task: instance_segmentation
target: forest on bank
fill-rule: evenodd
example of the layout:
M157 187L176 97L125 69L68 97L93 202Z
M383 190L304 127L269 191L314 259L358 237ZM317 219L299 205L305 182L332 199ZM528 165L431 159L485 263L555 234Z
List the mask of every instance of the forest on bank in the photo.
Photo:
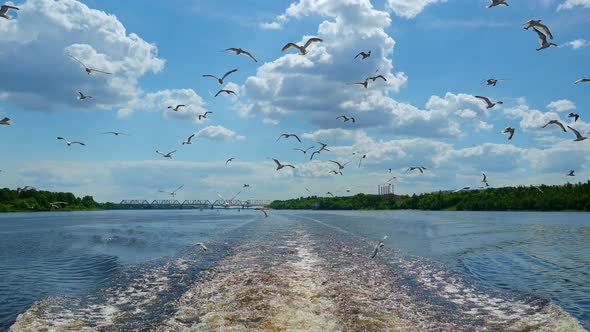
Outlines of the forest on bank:
M399 196L395 197L362 194L346 197L322 197L312 196L282 201L276 200L271 203L270 207L274 209L307 209L330 210L387 210L406 209L429 210L474 211L563 211L567 210L578 211L590 211L590 181L583 183L549 186L545 185L528 187L522 186L516 187L493 188L482 190L472 190L457 192L438 192L408 196Z
M40 191L28 188L20 188L16 190L5 188L0 189L0 212L44 211L57 210L73 211L86 210L98 210L107 209L114 204L108 203L103 204L95 202L92 196L85 196L81 198L77 197L71 193L60 192Z

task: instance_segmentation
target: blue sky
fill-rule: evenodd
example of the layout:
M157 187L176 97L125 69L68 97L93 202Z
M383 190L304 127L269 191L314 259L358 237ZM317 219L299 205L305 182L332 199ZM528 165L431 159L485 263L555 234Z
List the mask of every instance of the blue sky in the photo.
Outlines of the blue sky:
M11 20L0 20L0 66L4 71L0 87L0 117L11 117L13 125L0 128L5 158L0 163L0 186L13 188L31 185L41 189L89 194L102 201L138 198L166 198L158 189L170 190L184 184L178 199L213 199L220 193L228 198L242 189L242 184L251 184L238 198L274 199L306 195L305 187L317 194L370 192L396 174L395 192L408 194L480 185L481 173L485 171L492 186L564 183L568 170L576 169L576 180L586 181L590 176L590 141L572 142L573 135L554 128L539 128L552 118L571 124L566 114L573 111L582 117L573 126L584 133L589 132L590 84L572 84L577 79L590 76L589 0L509 1L510 6L486 9L487 1L449 0L416 0L182 1L124 1L27 0L11 2L21 8ZM550 27L559 46L539 52L536 33L522 29L522 24L531 18L540 19ZM325 42L312 45L305 57L280 48L288 42L302 43L310 36L322 37ZM328 143L331 151L312 161L292 148L317 146L316 140ZM65 54L73 54L91 67L111 71L114 75L88 74ZM368 89L347 84L360 81L377 71L389 80L370 84ZM253 53L259 62L221 51L229 47L241 47ZM351 161L341 177L328 174L334 166L326 160ZM505 103L488 111L473 95L484 95ZM202 74L220 74L238 68L222 86ZM493 88L482 85L483 78L511 78ZM293 140L275 140L282 133L296 133L305 141L301 144ZM271 157L297 166L276 172ZM239 96L213 96L223 86L235 90ZM509 125L517 129L512 142L499 132ZM426 174L404 173L409 166L426 165ZM87 146L66 146L57 136L85 142ZM371 49L373 55L365 60L353 60L354 54ZM163 159L154 150L177 151L172 160ZM334 119L341 114L356 116L357 124ZM189 106L175 114L165 107L181 103ZM78 90L94 97L83 102L75 99ZM132 134L118 137L100 134L112 130ZM194 144L182 147L180 143L195 132ZM368 155L360 169L354 152ZM206 111L214 112L201 122L197 115ZM237 158L227 167L223 166L229 157Z

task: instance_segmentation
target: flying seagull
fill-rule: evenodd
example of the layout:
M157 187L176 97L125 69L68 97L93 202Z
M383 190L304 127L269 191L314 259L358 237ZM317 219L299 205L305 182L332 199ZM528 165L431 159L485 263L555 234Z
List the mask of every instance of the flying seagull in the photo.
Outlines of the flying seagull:
M295 148L292 150L297 150L303 152L303 154L306 154L309 150L314 148L316 146L311 146L313 147L310 147L304 150L305 149Z
M284 133L282 134L278 137L276 141L277 141L282 138L285 137L283 138L288 138L293 137L297 139L300 143L302 142L299 137L295 134L288 134Z
M257 61L252 54L240 48L229 48L224 51L231 51L235 53L236 55L240 55L243 54L249 57L254 61L257 62Z
M314 151L311 155L310 160L313 160L314 155L319 154L320 154L322 150L317 150L319 151Z
M575 172L576 171L572 170L567 174L565 175L568 176L573 177L576 175L574 174Z
M501 5L509 6L509 4L505 1L507 0L490 0L491 2L491 4L486 7L489 8L490 8Z
M503 134L510 133L510 137L509 135L508 140L511 140L514 134L515 130L515 128L509 127L505 128L502 132Z
M587 137L581 135L580 132L573 128L569 126L567 126L574 134L576 137L577 138L573 140L576 141L582 141L587 139Z
M85 144L81 142L77 141L68 141L64 138L62 137L57 137L58 140L64 140L68 146L71 146L73 144L78 144L84 146L85 146Z
M234 160L235 159L237 158L232 158L234 157L230 158L227 160L226 159L225 166L227 166L229 162Z
M20 9L17 7L12 6L8 5L2 5L0 8L0 17L2 17L6 19L11 19L11 16L8 15L7 12L9 9L18 10Z
M194 134L193 134L189 136L187 140L187 141L182 142L182 145L190 145L192 144L192 140L191 142L192 138L196 135Z
M206 251L209 249L201 242L197 242L195 245L199 247L202 251Z
M368 77L367 80L372 80L372 82L374 82L378 79L380 78L384 81L388 81L387 80L383 75L378 75L376 76Z
M384 236L384 238L378 242L374 249L373 253L371 257L371 259L375 258L378 253L379 250L384 247L384 242L387 238L387 236Z
M111 134L116 136L123 135L128 135L128 134L121 132L110 131L108 132L103 132L103 134Z
M493 108L494 106L503 104L503 102L502 101L498 101L494 103L487 97L481 96L476 96L474 97L484 101L487 105L486 108L489 109Z
M557 125L557 126L561 127L561 129L565 132L567 132L563 124L558 120L551 120L541 127L542 128L546 128L548 125L553 124Z
M350 163L350 161L343 164L342 164L338 162L333 160L329 160L329 162L331 162L335 164L339 167L339 170L345 169L344 168L348 163Z
M96 69L91 68L86 66L83 62L78 59L70 54L67 55L79 63L83 66L87 74L89 75L95 72L111 75L113 73L103 71Z
M406 171L407 172L411 171L418 170L421 172L419 173L424 173L422 172L428 168L421 166L411 166L413 167L409 167Z
M484 179L480 182L487 183L487 177L484 172L483 174L482 172L483 178Z
M363 60L370 57L371 55L371 50L370 50L366 53L362 51L355 56L354 59L357 59L359 56L363 58L360 59Z
M180 186L173 191L169 192L170 191L160 190L159 191L159 192L166 193L172 196L173 197L175 197L178 190L180 190L185 185L182 185Z
M245 184L244 183L243 188L248 188L251 186L249 184Z
M17 196L20 195L21 192L25 192L29 191L36 190L36 188L31 186L26 186L23 188L18 188L17 191Z
M504 79L500 78L500 79L491 78L489 79L484 80L484 83L489 86L496 86L497 83L501 81L505 81L510 79Z
M237 71L238 71L238 69L234 69L227 72L220 78L214 75L209 74L203 75L201 76L206 77L208 77L213 78L217 80L219 84L223 85L224 81L225 78L229 75Z
M214 113L210 111L206 111L205 113L201 115L200 113L198 116L198 120L202 120L200 119L204 118L206 119L207 118L207 114L211 114Z
M539 192L544 193L542 189L538 186L534 185L530 186L538 190Z
M341 119L344 121L342 122L352 121L352 123L355 123L356 121L357 120L353 117L348 117L344 115L342 115L336 118L337 119Z
M272 159L275 163L277 166L276 170L278 171L279 170L283 169L285 167L289 167L294 169L295 167L295 166L288 164L282 164L276 159Z
M577 80L576 79L575 84L582 83L590 83L590 78L582 78Z
M527 30L531 28L541 32L545 35L552 39L554 38L549 28L545 25L541 23L540 24L541 20L533 20L531 19L524 24L524 29Z
M339 175L338 174L342 176L344 174L340 171L332 170L328 173L331 173L335 175Z
M553 46L557 47L558 45L554 43L549 43L547 40L547 36L542 32L535 27L534 30L537 34L538 36L540 47L535 50L540 51L544 49L549 48L552 46Z
M264 213L265 218L268 218L268 215L266 211L264 210L266 209L261 208L257 208L254 210L258 210Z
M237 96L237 94L232 90L224 89L222 89L218 91L215 95L216 98L219 94L224 93L229 94L227 95L232 94L233 94Z
M335 196L333 193L329 192L327 192L326 195L329 195L333 197Z
M574 122L578 122L577 121L579 118L580 117L579 114L571 112L570 112L568 116L570 118L574 118Z
M454 191L453 192L453 193L457 193L471 189L471 187L469 186L465 186L463 187L458 189Z
M309 46L314 42L323 42L323 40L319 38L313 37L308 39L304 46L300 46L293 43L289 43L284 46L281 50L283 52L288 49L291 48L295 48L299 50L299 54L301 55L305 55L308 53L307 48Z
M92 96L86 95L85 96L82 92L78 92L79 96L77 96L78 101L79 100L83 100L87 99L92 98Z
M12 124L12 120L10 118L6 117L4 117L4 118L0 120L0 125L10 125Z
M176 112L178 112L181 107L185 107L187 106L183 104L179 104L179 105L174 106L176 107L170 106L167 107L167 108L172 110Z
M327 146L328 145L318 141L317 143L321 145L321 147L319 151L331 151L326 148Z
M358 168L362 167L361 166L362 160L366 158L366 154L365 154L359 159Z
M165 158L168 158L172 159L172 155L176 152L176 150L166 153L161 152L157 150L156 149L156 153L160 154L161 155Z

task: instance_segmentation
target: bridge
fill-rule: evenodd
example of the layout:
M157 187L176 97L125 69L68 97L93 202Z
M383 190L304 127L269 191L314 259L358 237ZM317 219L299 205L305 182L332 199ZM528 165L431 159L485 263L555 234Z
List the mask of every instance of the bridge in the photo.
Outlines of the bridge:
M154 200L150 203L149 201L142 199L136 200L123 200L119 203L119 207L123 209L221 209L236 208L240 209L261 208L268 206L272 201L268 200L222 200L218 199L213 202L209 200L186 200L181 203L179 200Z

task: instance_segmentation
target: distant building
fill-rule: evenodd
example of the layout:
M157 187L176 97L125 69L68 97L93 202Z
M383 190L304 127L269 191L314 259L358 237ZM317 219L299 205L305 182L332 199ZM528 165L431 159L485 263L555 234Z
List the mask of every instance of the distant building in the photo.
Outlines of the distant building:
M389 183L390 184L382 184L378 185L378 193L380 196L393 195L394 193L394 188L393 184Z

